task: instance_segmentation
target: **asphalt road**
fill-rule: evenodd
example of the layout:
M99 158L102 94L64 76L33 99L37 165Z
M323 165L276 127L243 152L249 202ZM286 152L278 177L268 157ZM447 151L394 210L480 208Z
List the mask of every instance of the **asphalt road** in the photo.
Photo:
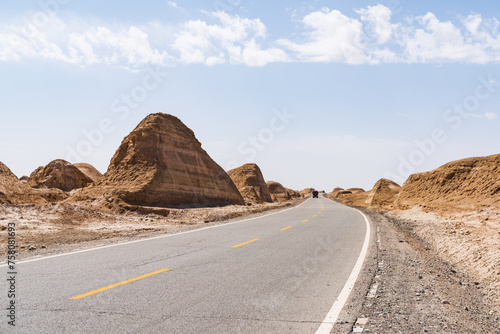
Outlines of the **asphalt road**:
M257 218L179 234L21 263L16 266L16 333L315 333L344 287L360 256L367 229L364 217L357 211L323 198L311 199L297 207ZM2 278L2 313L0 332L10 332L13 328L7 325L7 282ZM0 271L8 278L7 267L3 266Z

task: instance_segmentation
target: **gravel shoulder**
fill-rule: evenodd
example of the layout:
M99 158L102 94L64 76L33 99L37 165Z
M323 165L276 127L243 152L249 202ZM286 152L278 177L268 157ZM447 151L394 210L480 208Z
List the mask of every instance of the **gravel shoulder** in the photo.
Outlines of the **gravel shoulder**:
M500 305L494 305L488 297L486 289L472 277L468 276L466 272L442 260L431 244L418 237L414 230L416 226L409 220L400 219L362 208L358 208L370 217L376 234L376 240L369 257L365 262L362 276L351 295L348 305L339 318L336 328L332 333L346 333L351 331L361 333L500 333Z

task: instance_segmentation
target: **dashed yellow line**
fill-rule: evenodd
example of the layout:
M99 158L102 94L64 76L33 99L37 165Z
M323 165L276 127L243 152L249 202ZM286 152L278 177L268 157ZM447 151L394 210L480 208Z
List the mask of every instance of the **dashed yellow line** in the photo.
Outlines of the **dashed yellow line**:
M100 292L116 287L129 283L145 278L151 276L170 270L171 269L162 269L151 273L140 276L124 281L114 284L98 289L70 298L71 299L80 299Z
M280 230L283 231L284 231L288 229L293 227L294 226L289 226Z
M302 221L303 223L308 221L310 219L306 219Z
M254 239L249 241L233 246L232 247L232 248L236 248L250 243L256 241L260 240L258 239Z
M318 215L313 215L313 217L316 217Z

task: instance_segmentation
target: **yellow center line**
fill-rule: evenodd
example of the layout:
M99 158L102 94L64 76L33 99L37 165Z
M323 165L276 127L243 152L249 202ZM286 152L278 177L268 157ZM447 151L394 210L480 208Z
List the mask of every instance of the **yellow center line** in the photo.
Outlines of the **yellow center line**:
M321 211L319 212L317 213L320 214L323 212Z
M310 219L306 219L302 221L303 223L308 221Z
M318 215L313 215L313 217L316 217Z
M322 206L322 210L323 212L325 208L321 200L320 201L320 202Z
M154 275L170 270L171 269L162 269L157 271L134 278L114 284L98 289L70 298L71 299L78 299L86 297L106 290L123 285L129 283L148 277Z
M250 243L256 241L260 239L254 239L249 241L233 246L232 247L232 248L236 248Z
M294 226L289 226L280 230L283 231L284 231Z

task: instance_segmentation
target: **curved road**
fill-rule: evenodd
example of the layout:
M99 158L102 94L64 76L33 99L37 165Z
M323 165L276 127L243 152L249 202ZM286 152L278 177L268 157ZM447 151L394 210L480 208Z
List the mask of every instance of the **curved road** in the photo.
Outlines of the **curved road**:
M317 199L310 198L297 207L260 217L177 234L164 236L85 251L22 262L17 265L17 333L321 333L328 333L331 327L332 315L342 305L341 301L332 306L342 292L357 277L353 271L363 261L362 250L370 227L361 213L323 198ZM0 328L1 333L6 329L5 310ZM2 291L8 291L4 279ZM320 328L328 313L327 322ZM2 273L8 269L2 265ZM7 303L4 295L2 305Z

